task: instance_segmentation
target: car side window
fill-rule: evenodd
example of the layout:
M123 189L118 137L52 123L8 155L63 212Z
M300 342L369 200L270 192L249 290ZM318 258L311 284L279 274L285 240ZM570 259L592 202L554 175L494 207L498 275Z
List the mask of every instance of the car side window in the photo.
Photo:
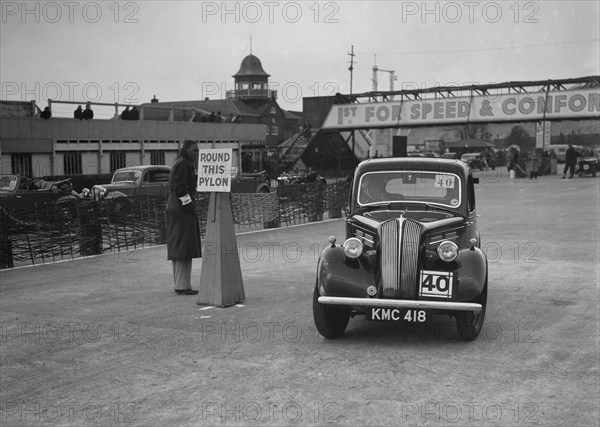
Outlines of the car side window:
M153 170L148 172L149 180L150 183L168 182L169 180L169 173L168 171L158 170Z

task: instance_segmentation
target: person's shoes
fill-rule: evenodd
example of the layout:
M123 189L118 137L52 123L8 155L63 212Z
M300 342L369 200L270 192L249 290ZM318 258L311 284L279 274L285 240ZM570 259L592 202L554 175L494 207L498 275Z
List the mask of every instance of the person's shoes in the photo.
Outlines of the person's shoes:
M180 290L176 289L175 292L178 295L197 295L199 291L197 290L190 289L184 290Z
M565 179L566 177L567 176L563 176L562 178L561 176L561 179Z

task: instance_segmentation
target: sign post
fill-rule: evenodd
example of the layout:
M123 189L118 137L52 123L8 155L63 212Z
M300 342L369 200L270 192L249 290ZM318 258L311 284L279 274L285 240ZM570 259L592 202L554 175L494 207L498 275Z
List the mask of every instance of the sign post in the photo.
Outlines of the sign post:
M210 192L202 262L202 266L197 304L221 307L231 306L244 301L245 297L239 257L235 233L230 197L232 174L232 149L206 149L199 152L197 192Z

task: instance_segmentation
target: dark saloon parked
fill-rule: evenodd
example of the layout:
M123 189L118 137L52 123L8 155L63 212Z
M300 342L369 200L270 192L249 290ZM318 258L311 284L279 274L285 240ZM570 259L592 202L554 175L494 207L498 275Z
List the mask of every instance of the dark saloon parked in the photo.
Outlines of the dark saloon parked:
M432 314L445 314L455 318L459 337L465 340L474 340L482 330L487 304L488 259L480 248L481 239L478 230L474 186L479 180L473 177L471 168L464 162L457 160L422 158L369 159L358 166L353 179L350 203L346 220L346 239L340 246L333 235L319 257L313 303L314 322L320 334L330 339L343 335L351 316L366 315L369 320L419 323L430 321Z

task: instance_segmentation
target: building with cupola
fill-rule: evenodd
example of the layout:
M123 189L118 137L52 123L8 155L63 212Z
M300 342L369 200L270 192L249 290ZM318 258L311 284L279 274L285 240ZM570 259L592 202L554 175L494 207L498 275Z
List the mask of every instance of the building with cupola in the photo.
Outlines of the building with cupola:
M297 161L307 144L303 136L304 121L300 113L287 111L280 107L277 101L277 91L272 89L269 84L270 75L265 71L259 58L252 53L243 58L237 72L232 75L234 82L234 89L226 91L226 99L212 99L160 102L156 100L142 105L145 119L158 118L165 119L168 110L152 108L156 107L167 108L175 107L183 109L171 119L201 122L259 124L265 126L265 135L266 139L264 144L248 143L243 148L245 159L245 172L261 169L268 169L271 174L276 173L275 169L282 169L290 166ZM189 111L194 111L193 117Z

